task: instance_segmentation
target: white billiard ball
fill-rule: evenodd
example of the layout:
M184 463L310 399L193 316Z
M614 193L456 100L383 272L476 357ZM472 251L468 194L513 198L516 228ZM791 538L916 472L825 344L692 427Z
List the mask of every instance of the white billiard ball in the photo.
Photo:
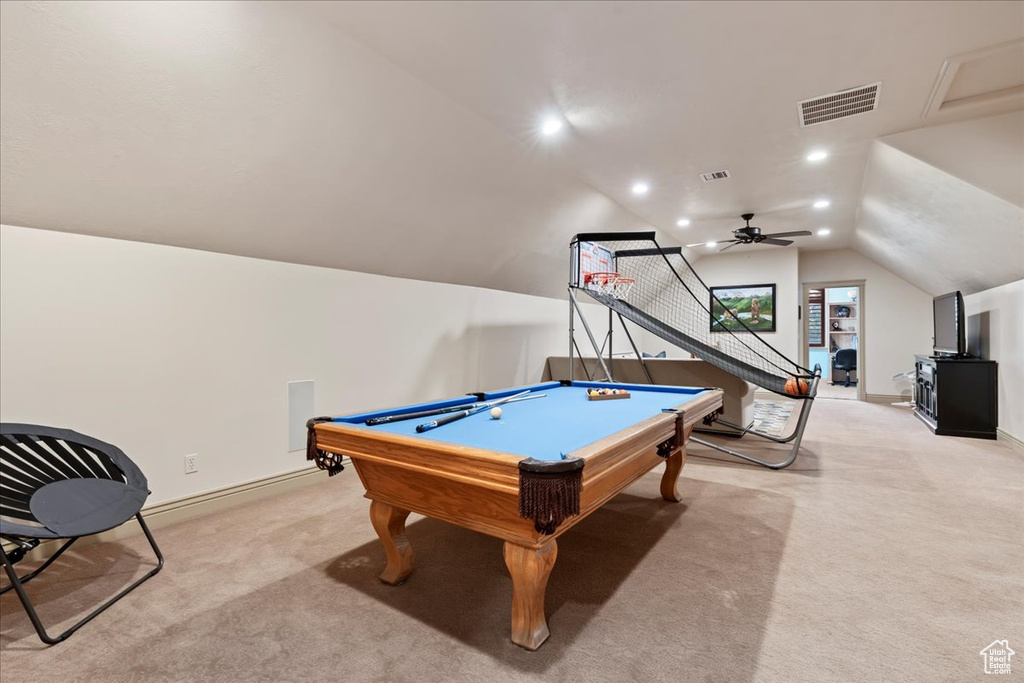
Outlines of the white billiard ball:
M500 419L502 415L502 409L499 407L495 407L491 409L490 414L492 419Z

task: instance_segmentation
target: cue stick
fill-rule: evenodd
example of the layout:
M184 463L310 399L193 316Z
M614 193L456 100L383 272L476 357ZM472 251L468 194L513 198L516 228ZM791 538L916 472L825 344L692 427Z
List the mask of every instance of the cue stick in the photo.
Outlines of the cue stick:
M494 407L506 403L530 393L533 390L526 390L519 393L491 403L488 405L481 405L477 407L449 414L436 420L421 424L416 427L416 432L421 433L450 423L480 412L490 407Z
M470 409L478 407L482 405L490 406L497 401L490 401L488 402L474 402L457 406L406 413L375 417L367 419L364 424L368 426L373 426L411 419L430 417L436 415ZM515 402L544 397L547 394L533 394L533 395L516 398L510 402Z

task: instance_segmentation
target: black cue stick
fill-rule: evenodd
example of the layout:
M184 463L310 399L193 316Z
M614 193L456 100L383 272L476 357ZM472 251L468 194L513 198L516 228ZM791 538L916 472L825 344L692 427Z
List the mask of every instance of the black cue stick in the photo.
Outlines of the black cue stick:
M474 402L457 406L420 411L408 413L396 414L371 418L367 419L364 424L368 426L373 426L412 419L415 419L464 410L469 410L484 405L489 406L496 401L489 402ZM517 398L513 402L527 400L544 397L547 394L536 394Z
M416 432L421 433L450 423L480 412L490 407L494 407L506 403L530 393L531 389L509 396L509 397L473 408L449 414L436 420L421 424L416 427Z
M464 405L428 410L370 418L365 421L366 426L372 426L411 419L427 417L452 412L469 409L478 404L475 402Z

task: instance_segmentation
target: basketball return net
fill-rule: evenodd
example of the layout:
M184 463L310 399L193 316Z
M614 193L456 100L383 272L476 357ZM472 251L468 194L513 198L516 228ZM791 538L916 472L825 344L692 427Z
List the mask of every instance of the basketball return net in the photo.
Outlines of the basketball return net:
M580 291L618 315L639 362L650 380L644 360L625 324L627 320L704 361L757 386L793 399L814 399L821 372L819 366L811 370L791 360L760 336L751 326L769 321L775 328L777 311L765 308L760 302L743 312L716 297L682 254L681 247L661 247L652 232L579 233L571 243L569 294L570 298L570 358L577 351L573 322L578 313L608 379L614 381L602 357L604 346L598 344L576 300L575 293ZM717 446L712 446L731 454L775 469L787 466L795 459L809 410L803 409L794 435L778 439L738 426L742 431L782 442L795 441L789 458L781 462L769 462Z
M789 359L751 329L749 313L740 313L715 297L682 254L681 247L659 247L652 233L593 233L578 235L573 241L570 287L584 292L595 300L651 333L734 375L765 389L784 395L797 397L806 396L815 373ZM773 311L762 317L778 314Z

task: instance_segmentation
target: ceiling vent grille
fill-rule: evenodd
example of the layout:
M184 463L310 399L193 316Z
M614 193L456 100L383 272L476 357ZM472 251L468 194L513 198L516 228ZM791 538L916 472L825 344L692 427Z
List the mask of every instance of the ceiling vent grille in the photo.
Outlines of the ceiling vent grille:
M802 101L798 105L801 126L805 127L872 111L877 108L879 94L881 82L875 83L825 95Z
M706 183L729 178L730 174L728 170L718 171L719 172L702 173L701 176L702 181Z

